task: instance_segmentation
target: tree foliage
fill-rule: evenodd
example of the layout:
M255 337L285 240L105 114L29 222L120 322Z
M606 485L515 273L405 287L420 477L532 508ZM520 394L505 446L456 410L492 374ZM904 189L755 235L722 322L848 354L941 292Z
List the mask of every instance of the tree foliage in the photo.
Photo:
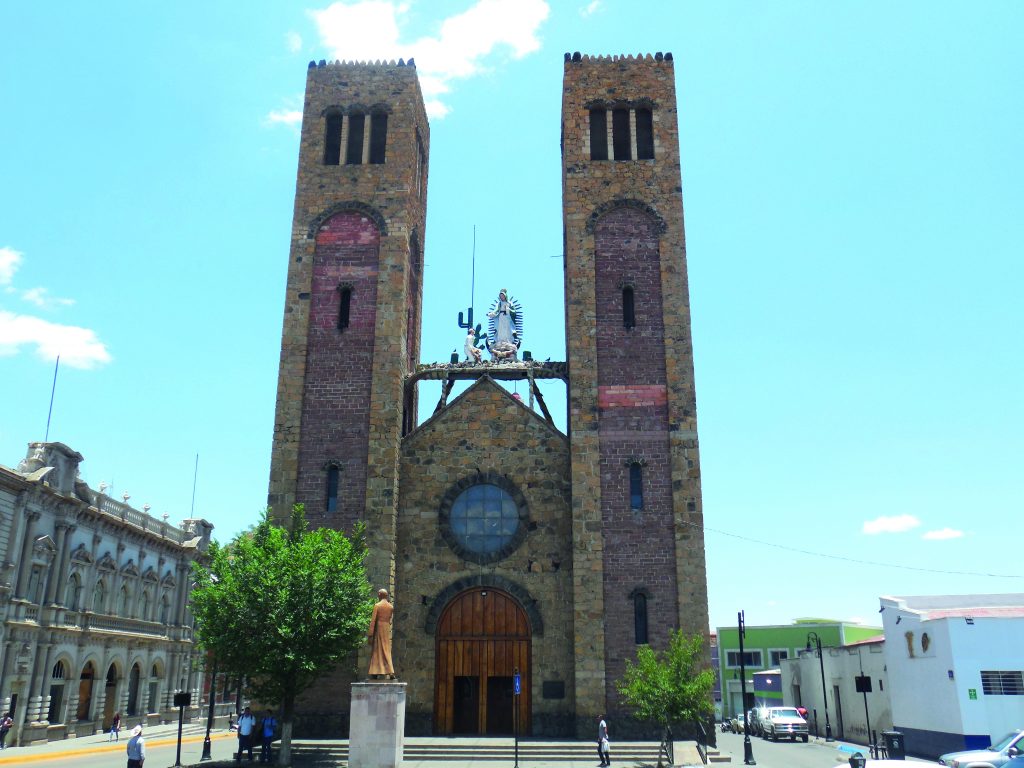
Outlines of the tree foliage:
M683 723L687 724L705 720L713 714L712 693L715 672L708 666L705 638L701 634L688 635L681 630L673 630L667 650L659 653L645 645L638 647L636 662L627 660L625 674L616 687L640 720L654 721L663 727L673 724Z
M364 567L366 551L362 525L357 527L351 539L326 527L310 531L301 505L296 505L287 526L276 525L268 509L259 523L226 546L211 545L209 563L194 565L191 605L199 644L213 655L220 670L246 677L253 696L261 702L281 702L282 731L281 765L287 764L295 698L323 673L352 654L365 640L373 602Z

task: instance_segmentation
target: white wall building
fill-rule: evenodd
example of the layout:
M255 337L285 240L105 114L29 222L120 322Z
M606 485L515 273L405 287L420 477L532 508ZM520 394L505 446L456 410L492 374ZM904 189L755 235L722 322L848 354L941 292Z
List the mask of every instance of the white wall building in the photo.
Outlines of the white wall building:
M78 469L83 457L62 443L30 443L27 458L14 470L0 466L0 701L1 712L12 711L15 724L7 742L21 744L94 733L108 727L114 712L121 712L123 725L178 717L171 709L174 692L191 691L196 704L203 677L193 653L191 621L187 608L191 563L205 553L213 526L202 519L185 520L179 528L94 491L78 478Z
M885 635L885 656L891 687L892 714L895 728L905 734L908 752L935 756L946 752L983 747L997 740L1010 731L1024 726L1024 594L880 597Z
M817 723L819 736L826 736L826 706L833 737L867 745L871 740L870 730L879 734L892 728L892 715L888 693L889 689L883 648L884 640L882 635L840 647L826 647L822 648L827 698L823 697L822 678L822 664L815 650L800 650L796 657L781 661L782 690L784 705L806 707L809 712L809 724L813 734ZM870 679L871 691L865 694L855 690L858 675Z

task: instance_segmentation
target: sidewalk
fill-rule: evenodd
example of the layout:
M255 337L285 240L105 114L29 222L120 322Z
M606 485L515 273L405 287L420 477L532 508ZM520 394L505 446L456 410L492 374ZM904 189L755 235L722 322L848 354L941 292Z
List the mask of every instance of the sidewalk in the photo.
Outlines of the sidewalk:
M0 751L0 765L19 765L58 758L67 758L111 752L122 753L130 736L130 729L122 729L119 741L109 741L109 733L48 742L31 746L15 747L8 745L6 749ZM178 724L174 723L148 727L144 731L147 747L164 746L177 744ZM182 744L204 742L207 727L203 724L193 723L184 725L182 732ZM216 730L211 732L211 741L237 737L234 731Z

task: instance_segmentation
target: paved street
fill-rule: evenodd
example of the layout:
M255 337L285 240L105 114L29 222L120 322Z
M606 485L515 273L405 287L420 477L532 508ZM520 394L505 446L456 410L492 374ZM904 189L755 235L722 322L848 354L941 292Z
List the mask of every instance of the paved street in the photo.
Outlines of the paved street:
M36 746L8 748L0 752L0 768L28 766L32 768L60 767L65 768L109 768L126 765L125 751L128 731L123 730L119 743L108 742L107 734L58 741ZM147 754L146 765L155 768L164 768L175 764L178 724L148 728L145 733ZM183 765L198 763L202 753L205 725L185 725L183 732L181 761ZM211 735L212 753L213 759L229 759L237 746L235 734L220 730Z
M811 738L810 743L780 741L776 743L753 736L751 742L754 759L760 768L833 768L847 764L851 751L840 751L839 747L844 744L848 747L857 747L847 742L833 742L827 743L822 739ZM737 734L727 733L718 733L718 744L721 752L732 756L732 766L744 766L743 736ZM920 765L937 765L937 763L909 758L906 762ZM868 752L866 747L858 747L868 757Z

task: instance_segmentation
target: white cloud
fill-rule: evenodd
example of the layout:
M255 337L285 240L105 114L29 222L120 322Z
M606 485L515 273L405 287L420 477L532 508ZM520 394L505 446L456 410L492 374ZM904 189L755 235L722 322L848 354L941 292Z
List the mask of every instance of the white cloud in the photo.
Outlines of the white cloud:
M298 53L302 48L302 38L297 32L293 31L286 32L285 39L286 45L290 53Z
M436 35L402 42L399 22L409 8L409 4L386 0L363 0L355 2L335 2L323 10L310 12L318 28L322 44L331 51L330 59L364 61L414 57L428 112L433 117L442 118L450 109L440 97L450 92L453 81L474 76L486 70L486 60L502 49L509 49L513 58L521 58L540 49L541 45L537 32L550 10L546 0L479 0L465 12L443 19Z
M53 323L39 318L0 310L0 356L11 356L17 354L22 346L35 345L37 356L48 361L55 360L59 354L65 364L77 368L87 369L110 362L111 357L106 347L91 329Z
M14 274L22 262L23 254L9 247L5 246L0 249L0 286L8 287L12 283Z
M48 289L41 287L25 290L22 294L22 299L31 303L38 307L45 309L51 309L60 306L70 306L75 303L73 299L54 297L49 295Z
M580 15L585 18L590 16L600 9L601 4L601 0L593 0L588 4L579 10Z
M302 119L302 111L291 109L272 110L266 117L266 121L271 124L283 124L291 126L299 125Z
M947 528L938 529L925 532L922 536L922 539L929 540L945 540L959 538L965 536L963 531L946 527Z
M895 533L904 532L920 525L921 521L913 515L905 514L894 516L881 516L873 520L863 522L862 532L866 534L873 535L883 533Z

